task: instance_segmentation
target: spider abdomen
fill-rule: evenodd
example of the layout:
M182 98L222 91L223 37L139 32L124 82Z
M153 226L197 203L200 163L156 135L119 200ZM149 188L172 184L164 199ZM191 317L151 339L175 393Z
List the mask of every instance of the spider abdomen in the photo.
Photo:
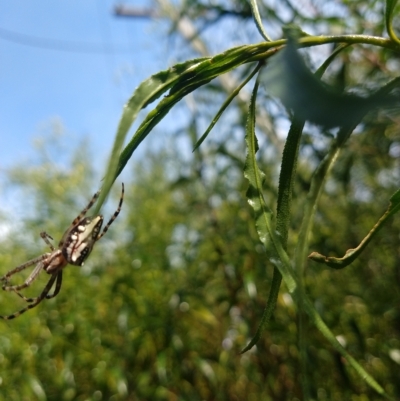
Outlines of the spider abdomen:
M85 260L88 256L98 238L103 222L103 216L99 215L94 217L87 217L83 219L69 231L67 236L64 240L62 248L62 252L68 263L73 265L82 266Z

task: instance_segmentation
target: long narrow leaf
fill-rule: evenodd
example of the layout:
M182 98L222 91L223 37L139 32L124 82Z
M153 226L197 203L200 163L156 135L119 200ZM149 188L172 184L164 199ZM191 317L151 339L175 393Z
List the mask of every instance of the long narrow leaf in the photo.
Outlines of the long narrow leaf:
M101 193L94 209L94 214L98 214L100 209L106 198L117 175L118 162L121 151L125 141L126 136L132 124L138 115L139 111L155 100L168 90L184 73L205 60L204 58L201 58L188 61L184 63L176 65L168 70L159 72L141 83L135 91L124 107L117 131L112 151L109 160L105 175Z
M124 108L117 132L115 143L106 172L102 191L93 213L98 213L114 181L126 164L133 152L149 131L142 128L140 132L137 132L122 153L119 152L130 128L140 110L170 89L170 95L180 91L181 98L195 89L222 74L245 63L264 60L273 55L287 40L282 39L272 42L265 42L254 45L239 46L228 50L211 58L200 58L176 65L151 77L140 85ZM365 43L396 50L396 46L390 40L363 35L344 35L335 37L310 36L299 39L299 47L331 43L342 42L350 44L355 43ZM166 115L172 106L165 108L159 107L148 119L153 121L153 127ZM153 119L155 112L161 118ZM173 103L175 104L181 99L175 98ZM116 162L118 155L120 159Z
M398 98L380 93L374 93L367 97L358 96L354 94L340 93L333 87L325 85L308 69L296 49L298 45L290 38L286 47L276 56L272 58L269 64L269 68L265 69L262 79L271 94L278 97L286 107L292 110L301 118L327 128L350 126L362 116L372 109L397 102Z
M313 223L313 217L315 213L318 201L320 195L327 175L343 146L358 122L356 121L353 127L342 128L338 133L336 142L333 143L328 153L314 174L311 184L311 188L304 209L304 215L299 237L295 258L296 266L300 272L301 278L304 270L309 234L311 232ZM400 77L396 77L381 88L376 93L381 95L385 95L400 85ZM325 263L325 257L314 251L309 257L318 259L317 262L321 263ZM331 267L340 268L346 267L340 262ZM392 202L397 202L395 193L390 200Z
M257 344L260 339L263 332L266 326L270 320L275 309L282 279L282 276L277 268L274 267L273 277L270 290L269 295L265 309L264 309L262 317L255 334L248 344L244 347L240 354L242 354L250 350L253 346Z
M250 3L253 15L254 20L257 28L262 37L267 41L272 41L272 40L267 34L263 26L260 14L258 8L257 0L250 0Z
M122 152L119 159L116 175L117 177L119 175L129 160L135 150L139 145L159 122L165 117L175 104L179 102L186 95L201 86L209 82L210 78L203 81L195 81L189 86L173 94L163 98L156 107L150 112L148 114L135 133L131 140Z
M244 172L245 177L249 180L250 184L249 188L246 194L250 204L253 208L257 216L261 214L265 219L256 218L256 226L260 239L268 250L268 238L271 225L270 217L272 213L268 209L262 195L262 182L264 175L259 169L256 162L255 155L258 149L257 140L255 134L255 103L258 86L258 80L253 90L249 110L246 131L247 154ZM250 342L240 353L247 352L258 342L265 327L268 323L274 311L282 279L282 275L277 267L274 266L274 273L267 304L256 333Z
M327 257L317 252L314 252L309 255L309 258L314 261L319 263L323 263L330 267L337 269L340 269L345 267L352 263L361 253L365 249L368 244L376 235L382 228L389 218L400 210L400 188L390 199L390 204L387 210L378 221L366 236L356 248L347 250L344 256L340 258L332 257Z
M255 69L249 75L227 98L221 107L216 115L211 122L209 126L204 133L199 139L196 143L193 149L193 152L202 144L208 135L223 113L232 101L238 94L241 90L254 76L259 70L263 64L259 63Z
M255 221L257 232L261 241L264 245L270 258L270 262L277 268L290 292L298 296L299 285L294 272L291 268L288 256L282 245L280 236L274 231L272 223L272 213L266 205L262 192L262 184L264 176L257 164L255 155L258 149L257 140L255 134L255 106L258 87L258 81L257 79L251 98L246 129L246 138L247 152L244 173L249 182L249 188L246 194L249 202L255 213ZM305 294L302 294L302 303L311 320L329 342L348 362L356 371L363 380L376 391L387 399L391 399L384 390L344 348L326 325ZM270 308L264 312L263 318L266 323L270 317L275 305L270 304ZM242 352L249 350L256 342L256 336ZM400 195L397 192L392 198L396 203L399 202ZM261 323L258 332L262 331L262 325ZM279 286L275 290L279 290Z
M135 133L131 140L122 152L119 159L115 177L119 175L132 155L134 151L155 126L160 122L176 103L177 103L185 96L201 86L209 82L213 79L248 61L251 56L258 52L263 48L268 48L274 46L265 44L260 48L259 46L240 46L229 50L210 58L199 59L197 63L191 65L185 70L179 71L179 75L174 82L169 84L170 91L146 117ZM265 56L267 58L275 53L272 52Z
M281 171L279 181L279 189L277 211L277 229L280 233L283 246L286 250L287 239L290 221L292 195L297 163L299 145L302 132L304 125L304 121L295 117L289 131L282 158ZM278 269L274 267L273 277L269 294L265 309L256 333L250 342L245 348L242 353L252 348L259 340L263 330L270 319L275 308L282 279L282 277ZM341 51L349 45L344 45L338 47L327 59L316 72L315 75L320 78L327 68L337 55Z
M394 10L398 0L386 0L385 18L386 26L387 31L391 39L397 43L400 44L400 40L395 33L393 27L393 23L392 25Z
M290 216L292 193L297 162L297 158L300 140L304 122L295 119L290 128L283 153L281 170L279 182L279 188L277 212L277 230L280 234L280 238L283 248L286 250ZM278 268L274 266L273 278L266 306L256 333L248 345L243 349L242 353L252 348L258 342L265 327L268 323L271 317L276 305L282 278L282 276Z
M255 133L255 100L259 84L257 80L253 91L250 103L246 129L246 137L247 153L244 170L244 175L249 182L249 187L246 194L248 201L255 213L256 228L260 239L270 255L270 260L273 265L276 265L281 273L290 292L294 291L296 287L296 283L290 271L291 268L289 258L286 252L283 248L279 234L275 231L272 221L272 213L266 204L262 192L262 184L264 175L257 165L256 156L255 156L258 149L258 145Z
M325 323L321 317L312 305L309 299L306 296L303 301L304 308L317 328L324 336L329 342L345 359L355 370L362 379L372 388L379 394L388 399L394 401L375 380L372 376L368 374L365 370L346 350L339 342Z

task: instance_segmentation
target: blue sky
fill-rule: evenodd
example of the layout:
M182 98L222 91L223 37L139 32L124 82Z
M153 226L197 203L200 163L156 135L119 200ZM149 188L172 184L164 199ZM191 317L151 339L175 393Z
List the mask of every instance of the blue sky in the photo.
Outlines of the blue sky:
M42 136L52 120L60 120L70 141L78 140L83 136L89 137L94 150L101 157L107 157L116 129L123 105L138 84L151 74L166 68L168 63L168 46L165 37L166 30L162 22L140 19L119 18L113 15L114 1L77 0L44 1L21 1L1 2L0 10L0 171L20 161L28 161L34 152L33 139ZM36 47L36 45L51 43L55 47L69 46L76 51L66 51ZM136 0L122 4L138 7L150 6L151 0ZM13 42L14 35L21 35L26 45ZM111 52L101 52L104 47L110 48ZM88 50L79 51L83 47Z

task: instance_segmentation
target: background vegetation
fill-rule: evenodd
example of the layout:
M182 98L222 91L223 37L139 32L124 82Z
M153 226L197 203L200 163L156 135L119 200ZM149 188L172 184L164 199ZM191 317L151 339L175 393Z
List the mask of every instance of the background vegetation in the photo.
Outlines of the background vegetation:
M135 164L131 159L124 170L126 191L122 213L83 268L67 266L61 294L13 321L0 323L0 400L334 400L373 400L385 398L369 386L302 312L295 296L284 283L279 293L276 309L256 347L239 354L257 331L267 300L273 273L273 262L258 238L253 211L246 200L247 181L242 174L246 155L245 129L250 100L249 91L241 91L196 153L190 153L227 96L247 77L256 64L239 63L229 75L223 74L229 54L222 55L221 77L187 95L170 114L187 116L164 128L153 129L161 143L151 142ZM355 262L340 271L309 261L303 277L305 293L343 346L394 400L400 398L400 247L400 220L395 215ZM396 107L369 112L347 141L331 171L319 202L308 250L331 256L342 256L347 249L356 247L388 207L390 197L399 187L400 134ZM90 198L103 171L96 171L87 144L70 151L62 138L46 137L35 166L18 165L8 172L2 193L24 201L21 221L2 212L0 269L1 273L41 253L45 247L38 233L44 229L57 240ZM160 1L159 12L171 19L172 35L177 44L189 34L181 22L189 22L196 33L177 58L184 61L210 49L213 54L234 45L259 41L248 1L209 2L187 1L178 9ZM387 37L382 1L332 3L314 0L300 6L290 1L275 6L268 2L258 5L270 37L282 38L281 26L293 21L312 35L366 34ZM397 76L399 58L394 43L387 46L352 46L337 55L323 79L337 88L359 94L370 93ZM263 194L269 208L276 210L280 166L290 115L276 98L271 98L267 88L260 87L257 99L258 164L265 175ZM307 124L301 137L287 249L290 256L295 252L313 174L334 145L336 131ZM333 44L312 48L306 55L313 72L335 48ZM14 294L1 292L1 313L6 316L24 305ZM119 183L102 213L109 215L115 210L119 194ZM37 296L47 279L45 273L26 293ZM71 155L67 164L56 164L56 152ZM191 80L177 83L189 88Z

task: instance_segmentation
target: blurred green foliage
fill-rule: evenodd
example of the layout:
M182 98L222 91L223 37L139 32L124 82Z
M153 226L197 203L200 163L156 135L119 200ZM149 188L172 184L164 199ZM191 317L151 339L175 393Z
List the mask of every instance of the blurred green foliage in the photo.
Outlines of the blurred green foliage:
M1 400L101 400L140 400L211 399L220 400L253 399L278 400L301 399L295 306L289 294L282 290L274 318L257 347L247 354L239 355L240 350L256 330L265 302L265 295L271 279L271 269L265 265L265 252L257 240L252 213L244 198L245 187L242 177L232 178L232 171L227 169L210 178L201 178L199 164L188 163L183 177L178 149L148 155L134 170L135 182L128 184L122 213L105 238L100 240L84 268L67 267L61 293L53 300L47 301L13 321L3 322L0 330ZM400 346L399 248L399 220L393 220L373 246L365 251L362 258L346 269L337 272L311 264L306 276L308 290L318 309L335 334L341 335L351 353L392 393L399 393L398 377L399 365L390 357ZM24 219L22 226L13 227L14 216L3 216L2 223L10 231L1 241L1 268L3 272L37 254L45 247L37 233L44 228L57 239L90 197L85 175L76 172L92 170L83 154L60 173L56 166L40 165L28 171L19 166L10 172L8 190L18 188L27 193L26 202L33 200L30 219ZM370 202L350 198L338 179L322 203L312 247L324 251L341 250L358 241L378 216L390 193L389 189L379 188L380 194ZM309 328L307 353L312 363L309 374L317 399L349 398L353 392L362 392L372 399L376 396L347 367L316 330ZM24 303L13 294L1 292L2 313L11 313ZM47 277L42 277L28 290L33 296L41 291ZM119 196L116 192L107 204L111 211ZM75 189L72 193L70 187L82 188L86 198ZM385 156L376 154L376 161ZM295 216L302 213L296 207Z
M180 106L190 116L187 125L161 146L155 146L126 167L126 196L121 214L83 267L66 266L61 294L12 321L0 321L0 401L41 400L262 400L281 401L305 399L302 377L306 376L311 400L381 400L346 363L315 327L306 321L306 366L300 360L298 312L294 301L283 285L274 315L257 346L241 356L240 352L257 330L271 284L272 266L254 227L254 216L245 196L247 185L243 177L244 147L245 95L232 104L203 145L192 156L181 149L192 149L225 97L228 86L215 81L192 94L197 107ZM347 350L393 397L400 398L400 276L399 219L396 215L352 265L339 271L309 262L304 277L305 289L319 313ZM399 121L394 110L388 109L371 112L346 143L327 181L317 211L309 250L337 257L358 244L385 211L391 196L399 185ZM0 211L0 269L2 273L48 250L38 234L44 229L57 241L96 190L96 173L86 144L80 144L72 153L52 138L44 138L38 160L30 166L18 165L9 171L1 193L14 201L12 207ZM338 13L315 0L308 11L315 14L313 20L289 1L284 12L261 4L259 13L272 21L266 31L273 36L289 17L308 31L331 33L351 30L381 36L384 29L380 2L342 2ZM374 89L397 73L398 53L362 46L342 51L325 79L341 88L363 89L361 83L368 82ZM262 90L257 97L259 145L258 162L265 175L264 196L270 208L275 209L279 168L283 146L282 129L287 114ZM313 172L326 154L334 134L307 125L301 140L288 243L288 255L294 254ZM234 18L240 28L250 17L249 3L242 1L206 4L192 0L184 3L180 16L190 15L200 31L218 27L224 18ZM13 313L25 304L15 294L0 292L1 314ZM115 210L120 188L118 184L103 210L106 218ZM47 278L44 273L25 293L34 296L42 290ZM230 77L239 82L250 72L244 67ZM62 165L51 162L60 155L72 155ZM22 282L29 272L21 273L18 279Z

